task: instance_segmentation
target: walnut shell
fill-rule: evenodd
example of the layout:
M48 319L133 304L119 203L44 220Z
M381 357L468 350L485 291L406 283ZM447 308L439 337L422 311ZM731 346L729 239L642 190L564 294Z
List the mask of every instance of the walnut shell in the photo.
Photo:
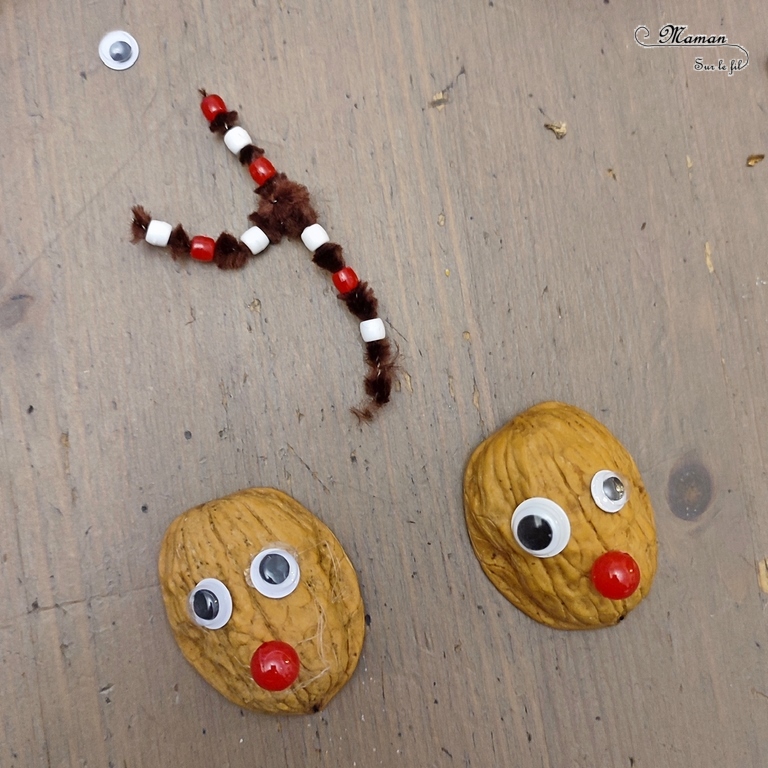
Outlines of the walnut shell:
M307 713L320 711L351 677L361 654L365 630L364 610L356 573L342 546L327 526L290 496L271 488L251 488L188 510L173 521L164 536L159 559L159 575L167 615L176 640L187 660L215 689L239 706L266 713ZM264 596L251 584L250 564L262 550L275 545L292 554L299 564L300 580L293 593L279 599ZM275 639L290 644L299 656L300 667L297 679L285 690L272 692L257 685L249 670L252 656L261 644ZM232 601L232 614L225 626L215 630L200 626L191 618L190 593L205 578L217 578L228 588Z
M587 629L616 624L648 594L656 569L657 547L652 506L638 470L630 454L606 428L583 410L557 402L544 402L523 412L479 445L470 458L464 477L464 501L466 522L472 545L485 573L500 592L519 609L537 621L558 629ZM572 531L563 551L551 557L538 557L526 551L512 534L512 515L521 502L538 496L553 500L565 512ZM594 562L608 550L629 553L639 567L640 581L636 591L626 599L612 600L600 595L590 577ZM598 507L591 493L591 478L601 470L615 472L624 482L628 493L623 508L612 515Z

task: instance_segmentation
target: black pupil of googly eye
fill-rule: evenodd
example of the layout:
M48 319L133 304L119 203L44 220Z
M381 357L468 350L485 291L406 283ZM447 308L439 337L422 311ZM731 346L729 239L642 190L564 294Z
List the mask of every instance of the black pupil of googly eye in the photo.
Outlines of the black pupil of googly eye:
M624 497L625 493L624 483L616 476L612 476L605 479L603 483L603 491L608 499L615 502L619 501Z
M193 611L197 617L205 621L210 621L216 618L219 612L219 602L214 593L209 590L201 589L194 594L193 601Z
M288 577L290 570L290 565L284 556L276 553L270 553L264 557L259 565L259 572L262 578L268 583L274 585L278 585L284 582Z
M109 47L109 54L112 59L117 62L122 62L126 61L130 58L132 51L131 45L125 41L116 41Z
M519 542L527 549L538 552L547 548L553 540L553 531L552 527L548 521L536 515L529 515L522 518L518 524L517 531Z

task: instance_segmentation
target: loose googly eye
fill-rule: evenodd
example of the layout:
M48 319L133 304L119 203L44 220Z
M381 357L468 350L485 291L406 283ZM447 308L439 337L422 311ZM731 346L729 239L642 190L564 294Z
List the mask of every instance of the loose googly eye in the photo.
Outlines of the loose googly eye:
M221 581L213 578L207 578L200 581L190 593L188 601L191 616L194 622L204 628L216 630L226 625L232 614L232 600L229 590Z
M139 55L139 46L134 37L125 31L116 30L105 35L99 43L99 55L104 64L112 70L124 70L133 66Z
M624 481L617 473L607 470L599 470L593 477L591 483L591 494L597 506L602 510L609 513L619 512L625 505L628 499L628 489Z
M570 522L564 510L552 500L542 497L534 497L524 501L516 508L511 521L512 531L516 541L526 552L540 558L551 557L560 553L567 546L571 533Z
M266 597L280 599L290 594L297 588L300 578L300 572L299 565L294 555L279 547L269 547L261 551L252 561L249 574L251 582L258 591Z

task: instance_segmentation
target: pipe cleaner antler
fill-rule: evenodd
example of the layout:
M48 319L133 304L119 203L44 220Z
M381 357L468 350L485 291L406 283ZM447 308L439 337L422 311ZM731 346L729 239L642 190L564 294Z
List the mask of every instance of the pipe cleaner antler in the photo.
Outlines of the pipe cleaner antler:
M257 186L255 191L260 197L259 208L248 217L253 226L237 238L225 231L216 240L206 236L189 237L182 226L156 220L141 206L133 206L132 241L145 240L152 245L169 248L174 259L185 257L215 263L220 269L239 269L245 265L249 257L262 253L270 243L279 243L283 236L293 239L299 238L312 253L313 263L330 273L339 298L360 322L360 332L366 347L364 358L368 368L364 383L368 401L351 410L362 420L370 421L377 410L389 401L395 376L396 356L387 338L384 323L377 315L378 301L368 283L360 281L354 271L345 264L342 246L332 242L324 228L319 224L307 188L279 173L264 155L264 150L254 145L248 133L237 124L238 112L228 111L221 97L201 91L201 108L211 131L222 136L226 145L248 169Z

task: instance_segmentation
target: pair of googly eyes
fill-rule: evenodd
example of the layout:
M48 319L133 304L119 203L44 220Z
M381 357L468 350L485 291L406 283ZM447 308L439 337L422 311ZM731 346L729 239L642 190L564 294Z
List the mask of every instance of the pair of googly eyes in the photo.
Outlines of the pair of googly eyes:
M571 533L570 521L564 510L552 500L542 497L534 497L524 501L516 508L511 521L513 535L518 544L528 553L536 557L545 558L559 554L567 546ZM596 505L603 511L613 514L618 512L625 506L628 496L626 485L619 475L609 470L600 470L593 476L590 487L592 497Z
M262 596L274 599L284 598L292 593L298 585L300 578L300 569L295 556L283 549L272 547L263 550L252 560L248 574L250 583ZM226 585L220 580L213 578L205 578L199 582L190 593L188 603L191 617L196 624L207 629L215 630L224 627L231 617L233 609L232 597Z

